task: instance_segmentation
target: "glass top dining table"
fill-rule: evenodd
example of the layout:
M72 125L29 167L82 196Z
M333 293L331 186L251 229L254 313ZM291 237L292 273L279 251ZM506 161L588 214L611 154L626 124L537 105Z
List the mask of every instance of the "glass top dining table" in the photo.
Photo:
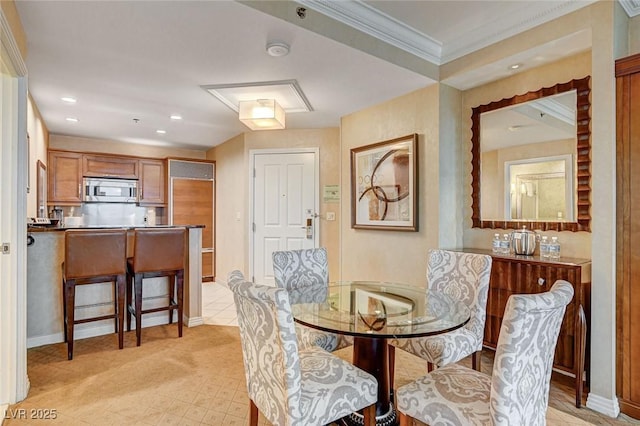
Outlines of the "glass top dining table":
M306 303L292 304L292 312L296 322L315 329L354 337L353 364L373 375L378 381L378 402L376 408L376 424L386 426L397 424L396 414L391 401L391 385L389 381L387 338L414 338L441 334L464 326L470 320L470 310L465 304L456 299L454 295L428 290L424 287L399 283L363 281L332 282L326 289L314 294L316 303ZM348 424L363 424L363 418L358 414L354 414L345 420Z

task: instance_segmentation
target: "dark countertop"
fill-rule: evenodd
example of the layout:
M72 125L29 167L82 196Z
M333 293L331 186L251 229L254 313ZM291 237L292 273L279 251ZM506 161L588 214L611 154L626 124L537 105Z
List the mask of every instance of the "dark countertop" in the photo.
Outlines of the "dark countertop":
M565 257L562 256L556 259L546 258L542 258L538 255L522 255L508 254L494 253L489 249L464 248L456 251L462 251L463 252L489 255L495 258L499 258L509 260L515 260L533 263L546 264L555 264L578 265L583 265L592 263L590 259L585 259Z
M148 228L204 228L206 225L199 225L195 224L193 225L159 225L146 227L142 225L138 226L128 225L121 226L115 225L91 226L79 226L74 227L56 226L34 225L27 225L27 232L50 232L65 231L71 229L119 229L123 228L129 230Z

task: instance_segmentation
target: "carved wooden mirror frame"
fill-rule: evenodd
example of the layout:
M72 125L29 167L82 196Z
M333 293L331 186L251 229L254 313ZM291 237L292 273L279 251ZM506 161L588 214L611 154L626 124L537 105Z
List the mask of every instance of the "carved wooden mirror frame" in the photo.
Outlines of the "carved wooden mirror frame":
M503 229L515 229L525 226L529 229L564 231L590 231L590 223L591 219L590 210L591 165L590 154L591 149L590 114L590 76L580 79L576 79L564 83L478 106L472 109L472 220L474 228ZM480 182L480 114L486 112L545 97L567 92L575 89L577 97L576 104L576 141L577 145L575 171L577 176L576 197L576 221L572 222L487 220L482 220L480 210L481 187Z

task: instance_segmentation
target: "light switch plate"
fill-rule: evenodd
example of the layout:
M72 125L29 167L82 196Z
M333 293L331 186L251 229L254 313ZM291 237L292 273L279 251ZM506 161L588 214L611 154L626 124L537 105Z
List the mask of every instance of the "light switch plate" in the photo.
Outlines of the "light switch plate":
M327 221L334 221L335 219L335 212L328 212L327 211L326 216Z

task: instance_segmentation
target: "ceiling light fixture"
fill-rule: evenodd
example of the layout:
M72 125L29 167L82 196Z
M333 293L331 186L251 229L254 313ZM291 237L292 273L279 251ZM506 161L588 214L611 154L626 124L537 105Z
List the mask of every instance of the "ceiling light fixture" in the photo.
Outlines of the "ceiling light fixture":
M164 130L159 129L155 131L157 132L155 133L160 134L166 134L166 131Z
M290 49L289 45L283 42L271 42L266 45L266 50L269 55L273 57L280 57L285 56L289 53Z
M64 102L72 104L74 104L78 101L75 98L71 97L63 97L60 99Z
M248 100L240 101L238 106L239 110L239 120L252 130L285 129L285 113L282 107L273 99L259 99L257 100Z
M516 70L522 67L522 64L518 63L514 64L513 64L509 66L509 69L512 70Z
M178 115L171 115L170 118L172 120L182 120L182 116Z
M77 123L79 120L77 118L73 117L68 117L67 116L66 121L74 123Z

